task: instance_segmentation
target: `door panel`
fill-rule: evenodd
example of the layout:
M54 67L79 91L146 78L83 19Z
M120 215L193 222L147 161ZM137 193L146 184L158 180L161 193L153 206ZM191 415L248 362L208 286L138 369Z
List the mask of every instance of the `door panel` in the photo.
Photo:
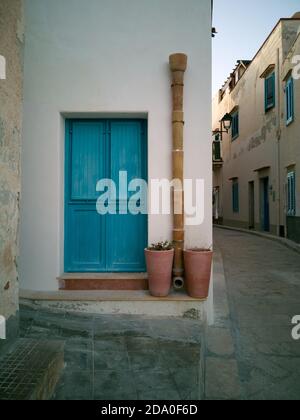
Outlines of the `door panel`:
M109 215L108 232L108 266L110 271L145 271L144 249L147 245L147 216L141 214L137 215L127 214L118 214L116 215ZM143 137L141 124L136 122L124 122L111 122L111 176L119 190L119 171L126 171L128 184L134 179L146 179L146 153L145 142L141 141ZM128 212L128 201L135 192L129 192L126 201L121 196L121 200L117 200L116 206L121 212L120 213Z
M141 137L141 126L139 123L113 122L111 125L111 177L119 189L119 171L127 171L128 177L128 184L132 179L139 178L145 179L145 170L143 170L142 165L144 160Z
M145 271L144 250L147 245L147 237L146 233L147 227L147 217L144 215L139 215L135 216L130 214L124 215L116 214L118 215L109 215L109 221L108 228L109 236L108 259L108 263L109 271L134 272L140 272Z
M70 269L81 272L90 271L101 269L105 269L105 231L104 218L100 217L93 206L89 205L75 205L70 208L70 213L69 213L71 229L70 230L69 242L70 250L70 261L71 265Z
M105 157L104 125L100 123L74 123L72 131L71 158L71 200L97 200L96 187L97 181L101 178L105 178Z

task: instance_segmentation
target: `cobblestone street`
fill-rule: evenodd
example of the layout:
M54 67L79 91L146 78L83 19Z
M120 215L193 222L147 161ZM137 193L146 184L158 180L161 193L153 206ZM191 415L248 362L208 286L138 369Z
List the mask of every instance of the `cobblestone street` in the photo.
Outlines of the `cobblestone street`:
M300 258L299 254L274 241L234 231L215 229L215 246L223 258L228 304L228 314L223 318L224 307L219 311L223 291L219 294L216 283L216 326L208 330L207 344L208 348L208 356L206 360L206 397L211 398L274 399L300 399L300 342L291 339L292 317L300 314ZM218 272L215 281L218 282Z

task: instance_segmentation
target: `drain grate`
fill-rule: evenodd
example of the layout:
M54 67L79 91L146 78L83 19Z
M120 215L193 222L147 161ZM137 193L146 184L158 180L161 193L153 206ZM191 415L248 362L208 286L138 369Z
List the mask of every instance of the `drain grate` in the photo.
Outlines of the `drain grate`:
M52 395L55 386L58 381L64 362L64 343L61 341L53 341L45 340L41 341L24 339L19 339L14 346L0 361L0 400L34 400L32 399L42 400L49 399Z

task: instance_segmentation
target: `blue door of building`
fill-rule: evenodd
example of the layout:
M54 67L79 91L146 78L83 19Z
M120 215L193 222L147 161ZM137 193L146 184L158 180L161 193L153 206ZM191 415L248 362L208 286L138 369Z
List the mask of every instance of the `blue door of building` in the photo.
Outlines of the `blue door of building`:
M262 215L261 220L262 230L268 232L270 231L270 214L269 193L269 179L270 178L266 177L261 179L261 213Z
M112 197L113 204L117 210L115 214L100 215L97 211L96 204L100 193L96 191L97 182L103 179L111 179L116 185L119 193L119 177L120 171L127 172L128 183L135 178L147 180L147 150L146 121L142 120L68 120L66 124L66 138L65 201L65 272L145 272L144 249L147 245L147 216L143 214L131 214L128 210L128 199L121 197Z

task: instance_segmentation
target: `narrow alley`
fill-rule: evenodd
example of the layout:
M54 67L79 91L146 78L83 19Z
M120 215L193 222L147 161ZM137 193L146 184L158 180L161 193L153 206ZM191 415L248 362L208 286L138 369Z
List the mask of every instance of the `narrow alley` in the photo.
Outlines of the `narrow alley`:
M223 260L229 312L229 317L224 319L218 313L218 299L223 297L216 295L216 324L208 333L208 352L217 353L222 354L223 360L208 357L206 366L209 371L209 384L206 384L208 398L226 398L231 396L225 393L231 388L234 398L251 399L300 399L300 342L292 339L292 318L300 313L300 261L299 254L274 241L235 231L215 229L215 247ZM233 348L227 351L224 347L224 331L230 330L233 338ZM218 366L225 368L220 376L212 370ZM231 381L231 386L227 387L220 383L225 380ZM236 370L239 381L233 379ZM219 337L219 346L215 337Z

